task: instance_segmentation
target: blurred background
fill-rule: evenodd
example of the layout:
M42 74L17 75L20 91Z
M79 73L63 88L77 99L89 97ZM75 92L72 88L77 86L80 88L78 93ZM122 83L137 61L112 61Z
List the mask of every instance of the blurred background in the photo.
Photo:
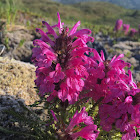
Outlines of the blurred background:
M61 17L65 23L70 24L74 23L79 20L82 22L82 26L92 26L90 27L97 25L105 25L114 26L116 20L118 19L122 19L126 23L131 24L131 27L136 28L138 27L140 19L140 1L138 0L122 0L124 1L118 0L38 0L0 0L0 17L6 19L7 19L7 23L23 23L28 26L28 25L32 24L32 27L39 19L39 17L45 18L47 21L52 22L57 20L56 12L59 11L61 16ZM31 22L34 21L33 23Z

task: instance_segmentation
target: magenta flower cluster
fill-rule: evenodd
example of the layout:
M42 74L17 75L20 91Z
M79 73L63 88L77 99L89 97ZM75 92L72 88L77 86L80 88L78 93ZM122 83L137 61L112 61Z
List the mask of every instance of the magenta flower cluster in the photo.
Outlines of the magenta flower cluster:
M122 19L118 19L116 22L114 29L114 31L119 31L121 28L123 24L123 20Z
M132 37L138 33L140 34L140 24L138 29L139 30L137 30L133 28L130 29L130 24L123 24L123 20L122 19L118 19L116 22L114 29L114 31L119 32L117 31L122 30L123 31L125 35L130 35L128 36ZM129 32L129 30L130 30L130 31Z
M89 41L93 41L93 38L88 36L92 32L88 29L84 29L77 31L77 27L80 25L80 21L77 22L70 32L68 28L67 27L64 29L60 19L59 13L58 16L58 24L53 26L50 26L47 22L43 21L42 23L47 27L48 31L49 32L45 33L40 29L36 29L36 31L40 33L42 37L41 38L40 40L34 40L34 45L36 46L40 46L39 48L37 47L33 49L32 61L34 62L37 67L36 71L37 79L35 82L36 84L39 88L39 94L42 95L50 93L49 94L48 101L50 101L56 96L63 101L68 100L70 104L72 104L79 99L78 98L78 97L84 86L84 82L87 77L88 77L88 73L86 67L89 58L83 53L88 53L91 49L87 47L86 43ZM59 31L59 35L57 35L53 28L58 26ZM54 38L54 40L51 40L48 36L50 33ZM74 42L73 41L74 38L77 38Z
M98 138L99 132L97 129L97 125L94 124L93 119L90 115L89 117L88 114L85 110L85 108L84 106L79 114L77 110L70 122L68 126L66 127L65 123L62 131L61 129L61 132L59 132L63 137L64 140L68 140L70 139L75 140L79 137L81 137L87 140L96 140L97 136ZM58 120L55 115L53 111L52 110L52 114L55 121L57 122ZM81 128L80 124L82 123L87 126L83 127L85 128ZM81 129L80 131L76 131L80 129Z
M41 34L41 39L37 39L33 42L36 47L33 50L32 60L37 67L36 72L37 79L34 81L39 89L39 94L42 96L47 96L47 101L52 102L55 98L59 98L63 102L67 101L71 104L73 104L77 101L86 97L92 98L95 102L99 104L99 115L101 120L100 124L103 130L108 131L115 129L120 131L123 135L121 140L133 140L136 136L136 129L140 135L140 90L137 86L133 80L131 71L129 69L127 74L124 68L126 67L130 67L130 64L120 59L125 55L122 54L117 57L115 56L110 60L105 60L104 54L102 50L101 57L96 50L92 48L90 48L85 44L89 41L95 41L91 36L90 38L91 31L88 29L82 29L78 31L76 30L80 24L79 20L70 31L68 27L64 28L61 22L59 12L58 15L58 22L55 26L50 26L47 22L43 21L43 25L45 25L48 30L46 33L40 29L37 28L36 31ZM94 140L98 137L99 131L97 131L97 126L93 123L93 119L87 113L84 107L80 113L76 112L69 124L62 132L65 133L64 137L68 136L72 139L76 140L79 136L85 139L90 140ZM76 129L75 126L80 126L79 123L84 123L86 126L79 131L75 132ZM115 27L117 31L122 27L122 20L118 20ZM58 121L53 111L52 112L55 121ZM54 28L57 27L59 31L58 35ZM89 52L93 55L88 56ZM50 34L51 35L53 39L50 38Z
M123 24L123 30L125 35L127 35L129 31L130 25L128 24Z
M93 98L96 102L100 101L99 110L99 115L101 120L100 124L105 131L109 131L114 127L119 130L123 133L123 135L122 139L126 140L128 139L133 140L136 136L135 128L137 128L139 133L140 129L140 90L137 86L133 80L131 71L129 69L128 72L128 76L126 73L124 69L124 67L130 67L130 64L125 62L121 59L124 55L122 54L116 58L116 56L113 57L112 60L105 60L103 52L101 52L101 57L96 50L93 50L94 55L91 59L90 65L88 68L89 75L88 78L85 83L85 89L87 93L86 93L88 96Z

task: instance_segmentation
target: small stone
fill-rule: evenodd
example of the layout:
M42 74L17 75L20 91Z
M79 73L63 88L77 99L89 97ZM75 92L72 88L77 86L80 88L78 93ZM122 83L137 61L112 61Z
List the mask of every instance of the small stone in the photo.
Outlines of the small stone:
M122 42L121 42L117 44L116 44L112 47L117 48L124 50L127 49L127 50L131 50L132 48L133 47L129 46Z
M134 56L136 59L140 61L140 54L138 54Z
M134 67L137 66L137 61L134 57L130 57L132 58L128 59L129 61Z
M127 58L131 57L132 53L130 50L125 49L123 52L123 55L124 53L125 57L129 57Z

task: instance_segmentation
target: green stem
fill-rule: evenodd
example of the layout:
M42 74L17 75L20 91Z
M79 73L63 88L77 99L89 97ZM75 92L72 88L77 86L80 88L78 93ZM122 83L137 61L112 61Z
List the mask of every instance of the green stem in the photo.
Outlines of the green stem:
M94 110L97 105L105 98L102 97L98 100L97 101L89 111L89 114L91 114Z

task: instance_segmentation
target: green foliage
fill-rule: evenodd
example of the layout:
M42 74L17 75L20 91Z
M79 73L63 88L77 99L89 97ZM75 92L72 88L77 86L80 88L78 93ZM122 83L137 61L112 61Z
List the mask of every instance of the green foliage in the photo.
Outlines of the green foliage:
M19 46L20 47L22 47L25 41L23 38L21 41L20 39Z
M38 0L20 0L20 5L18 1L16 4L17 9L23 10L26 12L32 12L47 18L55 20L57 19L56 14L56 12L60 11L61 18L63 18L66 24L74 22L74 23L79 20L81 20L81 22L83 25L85 21L86 22L85 24L89 23L95 25L93 24L104 25L112 25L114 26L116 19L122 18L123 19L125 23L127 23L131 24L132 27L137 27L139 23L140 15L140 11L124 9L124 8L108 3L100 2L89 2L85 3L85 2L72 5L64 5L60 3L53 2L48 0L40 0L38 3ZM15 10L13 3L11 7L14 9L11 11L15 11ZM13 2L15 1L16 3L16 0L12 0ZM135 14L135 17L131 15ZM135 19L135 23L134 21Z
M11 109L12 110L8 110L4 112L6 113L13 117L15 119L11 120L14 123L18 124L19 128L19 129L20 130L16 131L17 127L15 130L8 129L1 127L0 126L0 131L7 134L12 134L19 136L23 136L27 139L43 140L46 139L51 138L55 138L51 136L50 135L46 130L45 127L46 124L45 121L43 121L39 118L35 112L28 109L27 107L23 106L24 110L26 110L28 112L28 116L26 116L22 114L20 114ZM22 126L22 128L19 127ZM24 128L23 130L21 129Z
M127 58L131 56L131 53L129 52L128 51L126 55L125 55Z
M7 23L10 24L14 24L15 21L18 8L17 7L17 2L19 7L20 3L20 0L8 0L4 1L2 0L0 3L1 7L0 8L0 15L3 16L3 14L6 19L7 19Z
M54 111L56 116L58 120L58 122L55 122L49 126L47 126L47 130L49 130L50 137L51 136L53 136L53 132L56 136L57 134L61 136L61 133L57 133L58 129L56 127L57 125L60 129L65 129L67 126L65 124L69 125L69 118L72 118L76 111L76 110L80 110L83 108L81 107L86 107L86 112L87 110L88 114L92 116L94 120L94 122L98 127L99 132L100 130L99 138L98 136L97 140L121 140L121 133L115 130L108 132L103 131L100 125L99 116L97 115L98 113L98 103L95 104L93 100L91 99L85 98L76 102L74 105L68 105L67 102L62 102L62 101L58 99L54 99L52 102L52 103L47 102L45 98L40 98L42 99L36 102L32 105L29 106L36 107L37 107L43 102L45 103L43 109L47 109L48 113L49 119L47 122L47 124L48 124L53 121L53 118L51 113L50 113L52 109ZM78 138L78 140L82 140L82 138ZM97 102L99 102L103 99L101 99ZM56 138L54 137L54 139L58 139ZM82 125L81 126L82 128Z
M41 20L45 20L49 22L50 23L55 23L53 22L57 20L56 12L60 12L61 18L63 18L63 23L64 21L66 26L68 24L72 27L79 19L81 22L81 28L86 27L84 28L88 28L92 30L94 34L98 33L99 31L103 33L105 35L110 35L113 37L123 36L125 35L121 32L117 33L117 34L113 32L113 28L116 20L120 18L123 19L124 23L128 23L133 27L138 27L140 18L140 11L124 9L124 8L108 3L100 2L90 2L84 3L86 2L70 5L65 5L47 0L40 0L38 3L38 0L7 0L6 1L2 0L0 3L1 7L0 8L0 15L2 18L6 18L8 24L16 22L19 24L24 24L20 22L24 20L24 21L29 29L33 29L37 27L35 26L41 27ZM140 38L135 36L134 40L138 40ZM23 16L20 18L21 14ZM131 15L135 15L135 17L133 16Z
M4 38L4 43L7 49L9 50L10 49L9 44L9 38L7 37Z

